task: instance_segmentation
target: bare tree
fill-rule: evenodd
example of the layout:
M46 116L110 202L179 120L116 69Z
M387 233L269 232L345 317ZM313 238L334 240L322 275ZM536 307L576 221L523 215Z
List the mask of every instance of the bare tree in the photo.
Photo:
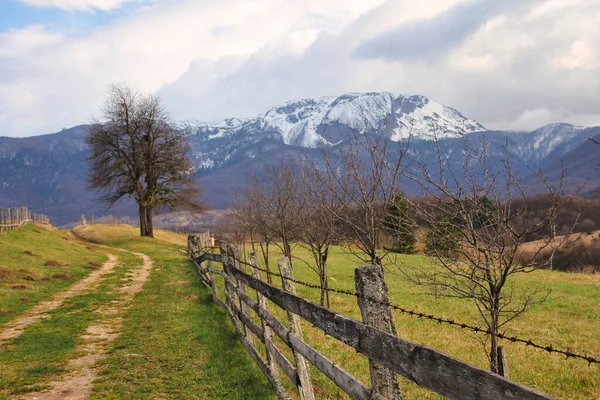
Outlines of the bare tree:
M391 142L387 129L382 129L377 133L372 135L355 133L353 138L331 149L323 148L324 164L322 168L313 163L313 167L317 175L319 183L316 188L323 192L318 196L331 199L322 203L339 224L340 240L350 240L359 250L357 251L351 247L351 251L362 261L382 266L382 256L379 240L385 228L385 222L388 217L388 211L400 189L402 172L407 163L406 157L410 142L409 138L401 142Z
M328 192L327 188L321 186L317 172L304 162L300 162L297 173L300 183L297 187L297 194L296 198L299 203L294 209L298 211L297 221L299 230L298 236L300 241L306 245L312 253L315 265L307 264L319 277L320 285L320 304L329 308L328 273L327 264L330 247L334 242L336 235L336 219L330 210L336 206L334 197Z
M88 158L90 165L89 185L91 189L100 191L102 201L111 206L123 197L133 197L138 205L141 235L153 237L153 213L158 210L170 211L183 209L198 212L203 209L197 199L199 192L191 176L192 166L187 154L188 148L185 138L176 132L166 111L155 96L136 93L126 86L120 85L111 85L103 110L105 122L94 122L86 139L91 151Z
M267 269L269 258L269 246L273 244L280 248L284 256L292 262L292 251L298 239L298 216L304 205L298 198L297 188L299 181L295 173L295 166L292 160L286 160L282 159L274 164L266 165L260 175L255 174L249 178L250 184L244 192L243 199L244 209L249 215L254 230L260 238L259 243Z
M435 171L429 170L423 163L419 164L418 172L408 174L423 189L424 197L412 202L419 221L429 230L424 239L432 259L432 266L425 268L400 266L400 271L415 283L429 287L432 295L472 300L489 333L489 338L482 338L493 373L499 371L498 347L498 334L509 323L535 305L544 301L549 293L539 288L514 287L511 277L518 274L524 274L551 265L552 255L556 247L555 220L559 210L565 199L561 182L557 187L552 187L540 172L535 172L552 200L543 219L536 221L520 218L527 213L529 203L525 191L519 183L518 172L513 170L505 148L500 172L491 172L487 143L470 141L465 137L461 166L457 169L436 140L437 166ZM549 257L530 257L531 262L526 264L520 263L521 246L527 237L544 229L550 233L535 251L537 255L549 252Z

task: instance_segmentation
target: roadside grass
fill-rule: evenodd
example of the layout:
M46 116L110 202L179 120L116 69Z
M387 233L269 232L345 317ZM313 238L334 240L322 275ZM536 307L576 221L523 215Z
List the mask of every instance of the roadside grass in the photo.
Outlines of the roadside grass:
M547 302L534 308L509 324L505 332L526 339L532 338L536 343L567 349L577 353L600 356L600 276L575 274L543 270L517 277L510 282L517 288L545 288L551 292ZM562 399L600 399L600 365L588 365L585 361L572 359L504 341L507 352L511 379ZM395 312L398 335L403 338L438 350L483 369L488 369L487 357L478 337L458 328L408 316ZM392 302L406 308L475 325L481 325L480 318L475 307L470 301L446 298L437 299L425 293L425 289L414 285L400 274L395 266L389 264L386 277ZM368 360L353 349L325 335L318 329L305 322L303 326L306 341L363 382L369 384ZM342 248L333 247L329 256L329 287L354 291L354 269L364 263ZM355 297L331 293L331 309L360 320L360 312ZM312 366L313 383L319 398L344 398L343 393ZM404 399L438 399L442 397L418 387L408 380L400 378ZM319 285L317 275L298 259L294 264L295 279ZM430 268L427 257L416 255L398 257L399 264ZM319 290L297 285L299 295L312 301L319 303ZM270 302L270 310L287 325L286 313ZM294 255L307 261L311 259L308 250L298 246ZM271 256L273 271L277 271L276 260L281 254L276 251ZM274 277L274 285L281 287L280 278ZM217 279L219 288L223 287L222 279Z
M186 248L186 236L156 231L157 238L167 238L168 242L158 239L140 238L137 229L125 226L90 225L74 228L75 234L85 239L146 254L154 260L153 271L141 292L136 296L132 307L127 311L121 336L115 340L107 359L101 362L100 368L101 372L93 388L92 399L153 399L166 398L189 399L272 399L276 398L273 390L245 350L224 312L212 302L209 290L201 284L195 267L177 250Z
M78 355L77 347L82 343L81 335L92 321L104 317L96 312L99 308L117 297L116 290L128 280L128 275L132 268L142 263L141 258L130 254L115 251L120 260L112 272L102 275L105 279L94 288L65 300L61 306L49 312L46 318L27 327L21 335L0 345L0 399L9 399L16 395L34 391L39 391L47 387L47 383L64 371L68 361Z
M95 252L83 244L70 239L64 232L46 229L32 224L23 226L20 230L0 235L0 326L16 316L24 312L41 301L49 299L54 294L65 289L74 282L81 279L90 273L94 265L104 263L107 259L105 255Z

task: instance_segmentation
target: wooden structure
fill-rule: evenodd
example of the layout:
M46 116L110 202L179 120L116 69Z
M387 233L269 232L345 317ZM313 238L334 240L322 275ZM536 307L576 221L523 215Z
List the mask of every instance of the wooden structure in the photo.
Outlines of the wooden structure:
M235 246L221 245L219 253L209 251L204 245L206 238L191 234L188 240L188 253L196 265L202 280L212 290L212 298L228 315L240 339L258 366L275 388L280 399L291 399L281 382L281 371L296 387L301 399L315 399L307 364L312 364L353 399L369 400L401 399L397 378L398 374L425 388L451 399L469 400L498 399L548 400L552 397L491 372L473 366L433 349L396 337L388 305L389 300L382 274L378 266L368 265L354 269L358 301L363 321L359 321L322 307L297 295L294 287L292 270L286 258L279 261L282 289L271 285L261 279L256 255L251 252L248 265L241 262L239 249ZM371 385L365 384L331 361L304 341L299 319L304 319L330 336L342 342L369 358ZM269 311L267 299L288 312L289 329ZM293 363L280 351L273 339L275 335L292 350ZM223 299L215 281L216 274L224 278L225 286ZM256 345L257 341L263 342L267 356L262 356ZM256 295L249 294L249 290L255 291ZM217 269L215 263L224 266Z
M0 207L0 234L10 231L14 231L26 223L32 223L49 224L49 218L44 215L32 213L27 207L11 207L13 208Z

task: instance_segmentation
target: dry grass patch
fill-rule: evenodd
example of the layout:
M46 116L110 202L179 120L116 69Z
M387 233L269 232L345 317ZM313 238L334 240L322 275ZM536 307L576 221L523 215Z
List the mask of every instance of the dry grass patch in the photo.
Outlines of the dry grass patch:
M75 227L73 231L76 235L85 240L96 243L111 243L111 245L120 245L138 239L140 236L139 228L126 225L93 224L95 225L83 225ZM187 235L158 229L154 230L155 239L185 247L187 246Z

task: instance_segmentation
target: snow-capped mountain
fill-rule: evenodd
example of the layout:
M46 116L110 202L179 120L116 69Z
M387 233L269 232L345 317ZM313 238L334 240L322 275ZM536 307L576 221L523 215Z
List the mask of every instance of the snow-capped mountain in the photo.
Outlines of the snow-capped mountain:
M188 127L198 135L209 140L213 139L236 136L240 131L270 133L279 135L284 144L312 148L325 144L336 144L340 139L339 133L341 126L352 132L367 133L383 129L387 131L394 142L410 136L420 139L433 139L436 135L440 138L461 136L466 133L485 130L483 126L476 121L467 118L456 110L433 101L423 96L407 96L382 92L380 93L352 93L334 97L311 98L287 102L271 109L255 118L243 119L231 119L206 123L190 123Z
M423 96L383 93L352 93L334 97L311 98L287 102L253 118L242 119L234 118L205 123L196 121L188 122L185 129L190 138L197 167L200 171L222 166L249 146L259 144L272 146L278 144L306 148L335 145L357 134L370 134L378 132L384 132L389 135L392 141L398 141L410 137L415 140L426 140L460 137L466 134L486 130L481 124L466 117L456 110L438 103ZM252 158L252 150L246 155Z

